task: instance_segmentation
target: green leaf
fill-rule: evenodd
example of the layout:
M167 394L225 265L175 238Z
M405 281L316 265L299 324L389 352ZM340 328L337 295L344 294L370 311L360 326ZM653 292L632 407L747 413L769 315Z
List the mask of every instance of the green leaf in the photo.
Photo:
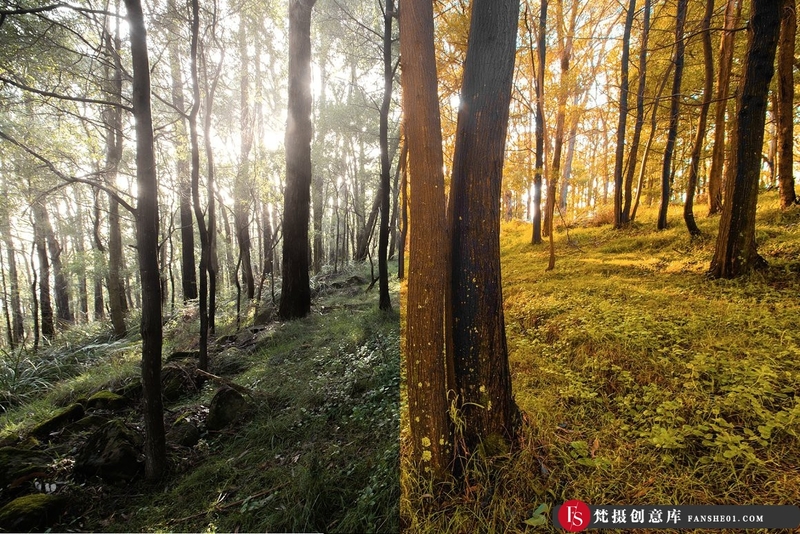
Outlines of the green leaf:
M538 506L534 512L531 518L524 521L525 524L536 527L539 526L543 526L547 524L547 515L550 510L550 505L542 503Z

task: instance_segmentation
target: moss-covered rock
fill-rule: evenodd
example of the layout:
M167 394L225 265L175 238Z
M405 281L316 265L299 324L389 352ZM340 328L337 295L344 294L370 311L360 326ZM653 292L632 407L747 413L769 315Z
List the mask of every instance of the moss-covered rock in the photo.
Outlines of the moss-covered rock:
M46 529L57 521L68 504L68 498L62 495L42 494L33 494L20 497L0 508L0 528L10 532L35 531L41 531Z
M99 427L107 423L109 419L103 416L95 414L91 414L71 424L68 428L71 431L81 432Z
M113 390L113 392L130 400L137 400L141 399L143 391L141 380L142 379L138 377L132 379L119 387Z
M206 421L207 427L211 430L220 430L233 423L241 420L251 413L251 405L240 393L228 387L222 387L217 391L212 399Z
M179 364L175 362L164 366L161 373L162 387L162 397L167 402L173 402L185 396L193 394L198 391L197 385L194 378L196 366L193 362L183 362Z
M20 479L31 475L35 473L45 472L52 460L50 456L44 452L29 450L18 447L4 447L0 449L0 490Z
M167 433L166 438L169 443L173 443L187 447L192 447L199 442L201 435L200 431L196 425L190 421L184 419L176 422Z
M36 425L30 434L38 438L42 438L46 437L53 432L60 430L68 424L81 419L85 413L83 404L75 403L60 411L50 418Z
M79 448L75 456L74 473L79 477L99 476L107 481L131 480L142 471L143 466L139 459L143 438L136 432L130 429L120 420L112 420L91 434L84 445Z
M86 405L88 409L99 409L118 410L124 408L128 403L128 399L124 396L107 390L103 390L96 393L88 399Z

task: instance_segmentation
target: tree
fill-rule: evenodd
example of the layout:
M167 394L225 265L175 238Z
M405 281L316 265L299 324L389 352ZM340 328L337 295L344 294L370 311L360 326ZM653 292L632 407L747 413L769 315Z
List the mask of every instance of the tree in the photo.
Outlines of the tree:
M282 274L282 287L279 314L282 319L304 318L310 311L309 242L310 189L312 176L311 155L312 126L311 121L311 49L310 34L311 12L316 0L291 0L289 7L289 84L288 115L285 139L286 161L286 182L284 194L284 212Z
M408 200L410 224L407 307L406 318L406 381L410 425L412 437L413 457L434 480L445 478L452 451L448 413L444 334L445 320L444 308L446 287L447 241L441 129L434 43L433 5L428 0L404 0L399 16L404 118L404 130L409 148L408 159L409 184L412 190Z
M450 205L453 354L456 393L464 422L464 442L468 451L474 451L480 442L499 438L508 440L515 435L518 418L517 408L512 398L505 332L501 283L499 238L501 185L515 57L519 0L476 0L473 5L456 135Z
M623 177L623 163L628 110L629 74L629 63L630 37L636 4L636 0L630 0L627 10L624 28L621 61L621 73L620 94L619 115L614 176L615 187L614 204L614 228L621 228L623 224L628 223L629 213L624 212L623 199L624 182Z
M694 219L693 206L698 179L701 155L702 154L706 128L707 118L712 98L714 72L710 28L714 7L714 0L707 0L706 7L700 30L702 42L704 63L704 83L703 94L695 138L692 146L690 166L687 179L686 196L684 207L684 220L691 236L699 236L701 232Z
M541 196L542 178L544 163L544 144L545 140L544 121L544 77L546 61L546 28L548 0L541 0L539 24L539 35L537 48L538 54L538 69L536 73L536 80L535 89L536 93L535 144L535 168L533 202L533 223L532 244L538 244L542 242L541 214Z
M384 13L383 54L384 76L384 91L380 114L381 181L379 190L380 206L379 247L379 309L386 311L391 310L391 302L389 293L388 266L389 227L391 187L391 175L388 140L389 131L389 115L392 93L394 73L392 66L392 20L395 15L394 0L387 0Z
M730 86L730 82L734 51L735 29L738 24L741 0L727 0L726 5L723 35L720 44L720 66L717 81L714 134L711 163L707 180L709 215L719 213L722 209L722 193L723 169L725 162L725 122Z
M128 15L133 73L133 89L132 100L136 134L136 172L137 182L136 237L140 276L142 287L142 313L140 329L142 338L142 367L143 409L145 432L145 477L150 480L159 480L166 468L165 436L161 392L161 368L162 320L158 258L158 245L159 241L158 194L150 95L150 75L146 33L140 0L124 0Z
M675 30L674 74L670 105L669 126L668 130L667 143L664 153L661 176L661 201L657 226L660 231L667 227L667 212L671 195L671 172L672 160L677 134L679 118L680 94L684 63L685 48L684 31L688 4L688 0L678 0Z
M774 63L781 25L781 8L784 0L761 0L753 3L747 34L748 39L742 78L737 104L736 131L731 162L732 168L725 186L726 194L715 251L710 273L714 278L735 278L766 264L757 252L755 238L755 222L769 86L775 70Z
M795 108L794 101L794 74L795 61L794 56L797 27L796 4L795 0L785 0L782 9L778 66L778 107L777 111L778 129L777 143L778 153L778 171L780 202L780 206L783 210L798 202L795 190L795 183L793 169L793 145L794 141L793 132Z

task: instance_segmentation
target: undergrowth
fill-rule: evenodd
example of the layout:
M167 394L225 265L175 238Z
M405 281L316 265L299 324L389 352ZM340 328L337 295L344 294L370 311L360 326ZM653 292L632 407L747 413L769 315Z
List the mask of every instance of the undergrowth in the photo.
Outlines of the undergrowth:
M719 218L698 218L705 237L690 239L677 208L670 212L671 228L656 232L654 211L643 210L640 221L621 231L591 225L557 230L556 269L546 273L548 247L530 245L530 225L519 222L503 224L501 238L506 327L515 398L526 420L513 454L474 461L465 482L434 503L431 490L403 463L401 518L408 532L527 532L552 530L547 511L571 498L597 505L797 504L800 500L800 338L797 319L800 314L800 210L778 211L775 197L765 194L759 202L758 248L771 268L739 280L712 280L706 277Z
M240 340L254 338L242 348L229 348L210 355L210 370L253 392L254 414L249 420L218 432L206 431L195 448L169 446L170 471L161 484L151 485L139 480L125 486L68 484L69 488L89 509L55 528L65 531L269 531L390 532L399 531L399 348L398 313L378 311L377 288L365 293L368 266L357 266L338 273L331 273L314 279L317 295L308 318L286 322L272 321L251 330L253 309L243 309L242 329L236 333L235 302L221 301L217 324L217 337L236 334ZM134 336L120 342L64 340L55 352L64 355L66 345L74 345L69 354L89 354L72 374L54 377L46 390L17 397L18 406L10 408L1 421L0 438L24 434L35 424L68 403L103 388L131 381L139 374L139 343ZM173 351L196 350L198 327L196 314L191 305L173 312L165 327L164 359ZM199 393L167 406L167 421L196 420L207 408L217 385L208 381ZM396 280L393 286L394 309L398 310Z

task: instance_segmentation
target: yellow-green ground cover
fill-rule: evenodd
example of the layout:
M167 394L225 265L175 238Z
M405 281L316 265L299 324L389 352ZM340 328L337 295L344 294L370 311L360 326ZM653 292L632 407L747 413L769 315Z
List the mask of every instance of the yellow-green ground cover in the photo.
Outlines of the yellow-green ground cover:
M515 398L526 417L522 434L512 454L491 458L476 457L466 480L439 502L404 462L401 522L409 532L529 532L552 530L550 524L531 526L533 514L575 498L594 505L631 504L800 504L800 210L778 211L776 197L766 194L760 201L757 233L759 249L771 268L740 280L711 280L706 277L719 219L698 217L705 238L690 239L677 206L670 214L671 228L655 231L655 213L647 209L631 227L617 232L610 227L585 225L556 230L556 269L546 273L547 245L530 246L530 225L519 222L503 223L501 234L505 315Z

